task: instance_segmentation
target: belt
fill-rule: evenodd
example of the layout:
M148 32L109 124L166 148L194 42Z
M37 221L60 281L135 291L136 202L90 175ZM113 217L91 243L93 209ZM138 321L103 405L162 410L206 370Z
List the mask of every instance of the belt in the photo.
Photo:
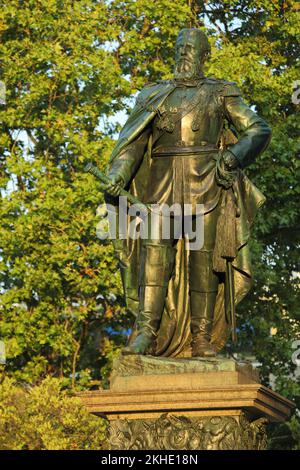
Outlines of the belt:
M207 145L208 146L196 146L180 147L182 146L159 147L153 150L152 155L152 157L171 156L181 155L186 155L205 154L215 152L219 152L218 148L212 145L211 146Z

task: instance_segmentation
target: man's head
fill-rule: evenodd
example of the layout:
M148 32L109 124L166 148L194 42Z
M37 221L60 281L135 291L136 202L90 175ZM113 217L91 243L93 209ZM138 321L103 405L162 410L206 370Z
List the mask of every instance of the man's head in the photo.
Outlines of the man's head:
M175 48L175 78L186 79L193 79L198 78L203 75L202 68L203 70L203 65L210 53L210 45L207 37L203 31L196 29L182 29L177 38Z

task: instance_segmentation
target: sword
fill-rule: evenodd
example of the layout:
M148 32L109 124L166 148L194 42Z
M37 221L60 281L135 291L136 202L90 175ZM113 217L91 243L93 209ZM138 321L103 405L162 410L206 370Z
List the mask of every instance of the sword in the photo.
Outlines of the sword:
M232 259L226 259L226 277L225 282L226 292L225 301L226 305L224 306L228 316L228 309L230 312L230 319L232 338L233 343L236 344L237 340L236 325L235 308L234 295L235 297L234 288L234 276L232 264ZM229 320L229 318L226 319Z
M133 195L127 191L123 189L121 189L120 194L120 196L126 197L131 204L134 204L141 213L146 213L150 212L150 208L149 205L143 203L137 198ZM92 174L104 184L107 186L112 185L112 182L109 177L102 172L94 165L90 162L85 166L84 170Z

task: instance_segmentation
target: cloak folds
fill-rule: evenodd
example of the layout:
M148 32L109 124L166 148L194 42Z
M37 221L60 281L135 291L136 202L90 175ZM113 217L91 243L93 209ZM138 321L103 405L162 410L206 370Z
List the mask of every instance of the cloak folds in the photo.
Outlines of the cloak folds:
M174 270L168 285L168 291L160 327L158 333L156 355L172 357L190 357L190 343L191 339L190 330L189 281L189 252L186 248L187 241L183 238L177 242ZM236 256L233 261L234 275L235 304L239 303L248 292L252 284L252 276L248 243L251 227L257 210L263 204L265 199L263 195L251 182L241 170L233 185L235 200L238 209L233 220L234 238ZM174 82L165 82L146 87L140 94L136 105L121 132L120 137L114 149L109 164L126 149L152 120L158 108L175 88ZM138 278L140 258L140 239L135 240L128 238L112 240L119 260L127 308L137 316L139 303L138 288ZM216 301L211 342L218 351L222 349L226 342L230 327L225 314L224 293L224 283L220 282ZM127 189L142 201L151 169L152 136L150 134L147 150L141 163ZM229 190L222 189L220 193L221 204L226 200ZM116 199L107 196L106 201L112 204L117 205ZM222 250L217 246L218 256L222 256ZM223 230L219 223L217 233ZM131 221L128 216L128 228Z

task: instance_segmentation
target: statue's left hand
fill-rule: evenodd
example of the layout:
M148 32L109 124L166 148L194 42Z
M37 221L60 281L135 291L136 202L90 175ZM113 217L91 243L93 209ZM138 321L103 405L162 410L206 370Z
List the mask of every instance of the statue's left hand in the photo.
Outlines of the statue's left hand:
M230 188L235 180L237 176L239 164L238 160L230 151L226 150L221 154L219 156L216 166L216 177L217 183L224 187L226 189Z
M225 170L229 171L234 170L240 166L239 160L237 158L233 153L228 150L225 150L222 155L221 158L221 160L224 164Z

